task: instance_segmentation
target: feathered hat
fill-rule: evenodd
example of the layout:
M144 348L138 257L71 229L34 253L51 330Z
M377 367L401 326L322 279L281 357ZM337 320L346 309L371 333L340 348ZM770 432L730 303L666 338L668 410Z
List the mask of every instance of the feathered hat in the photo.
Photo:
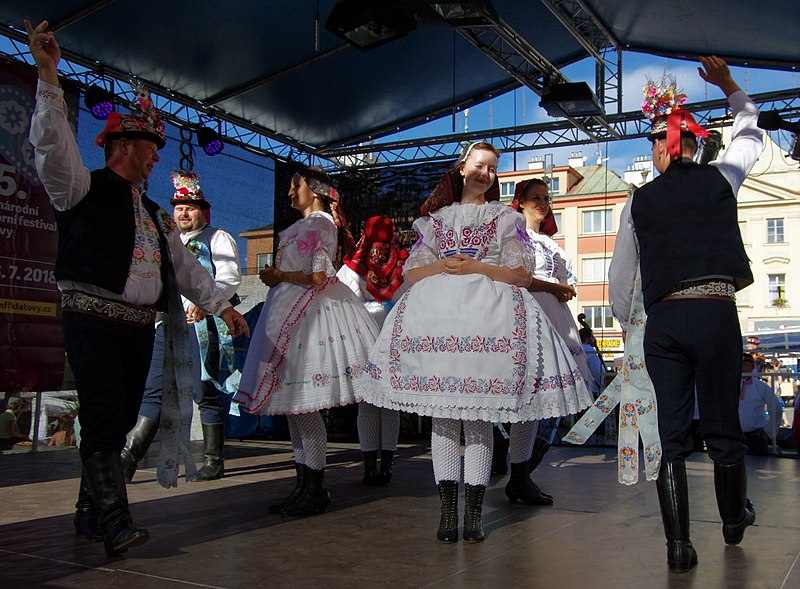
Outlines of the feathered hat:
M680 137L708 137L708 131L696 123L692 115L681 107L687 102L687 97L678 86L674 76L665 74L658 82L648 78L643 90L642 112L652 121L652 129L647 138L651 141L658 139L667 139L667 147L672 159L679 159L681 155Z
M143 138L153 141L159 149L163 148L166 142L165 127L159 116L148 91L144 86L137 82L132 85L136 93L136 97L130 108L130 114L125 115L115 112L109 114L105 127L101 133L97 135L95 142L99 147L104 147L115 139L124 137L129 138Z

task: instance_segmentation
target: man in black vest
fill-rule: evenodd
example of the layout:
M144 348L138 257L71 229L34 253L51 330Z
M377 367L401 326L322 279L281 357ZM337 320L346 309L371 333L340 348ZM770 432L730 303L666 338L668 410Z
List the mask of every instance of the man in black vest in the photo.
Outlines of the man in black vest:
M226 380L233 370L234 351L231 338L225 325L184 298L184 306L189 324L194 324L200 348L200 365L195 364L195 401L199 407L204 443L204 464L189 481L213 481L224 476L224 462L223 453L226 417L229 403L222 397L220 391L230 394L234 392ZM224 230L209 226L208 221L211 206L200 187L197 175L191 171L173 172L175 192L170 204L174 205L173 217L181 234L181 241L198 258L233 305L239 302L236 292L241 282L241 272L237 245L234 238ZM157 433L161 414L164 370L164 326L160 323L157 329L153 357L136 426L128 435L122 458L126 479L130 481Z
M747 497L747 483L744 459L747 449L739 423L738 406L742 345L734 292L754 282L738 227L736 193L763 149L763 133L756 127L757 109L732 78L725 62L717 57L701 58L700 77L721 89L728 98L734 117L732 139L723 156L707 165L692 162L697 146L696 137L707 134L677 102L666 116L655 118L651 135L653 163L661 175L636 190L623 211L609 274L611 306L615 316L626 329L638 269L647 317L644 343L645 363L655 389L658 406L658 423L663 452L657 486L668 551L668 565L673 572L686 572L698 563L689 535L689 512L685 460L693 451L691 432L696 390L703 435L714 466L715 489L726 544L739 544L747 526L755 522L755 513ZM676 95L673 79L671 92L653 101L660 108Z
M176 237L172 219L139 189L159 160L158 151L165 143L164 128L146 91L139 94L131 115L111 114L96 143L105 148L106 168L90 172L84 165L66 115L66 108L56 71L61 52L46 20L35 27L25 21L39 80L29 139L34 148L37 171L55 209L60 241L54 273L62 298L65 349L76 381L80 407L82 476L74 523L77 533L93 540L104 540L107 555L115 555L149 540L149 532L133 526L119 454L138 413L153 347L153 325L156 309L167 310L167 299L179 300L177 289L208 311L221 316L235 335L248 331L243 317L233 309L209 275Z

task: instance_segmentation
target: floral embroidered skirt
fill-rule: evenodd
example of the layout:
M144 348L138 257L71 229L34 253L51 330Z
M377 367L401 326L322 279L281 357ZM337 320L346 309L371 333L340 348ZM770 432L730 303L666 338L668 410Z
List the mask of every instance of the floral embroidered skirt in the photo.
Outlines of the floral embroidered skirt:
M593 400L585 381L568 348L533 297L526 290L493 281L482 275L457 276L441 274L426 278L414 285L389 313L362 375L355 379L356 396L374 405L436 417L497 422L520 422L575 413L591 404Z
M239 388L233 399L250 412L260 414L289 414L310 412L355 402L352 379L361 373L378 332L378 327L363 305L346 285L333 278L318 288L305 288L284 282L270 290L255 329L252 334Z
M587 364L586 353L582 345L575 320L566 303L559 302L554 295L543 292L535 292L531 295L538 303L559 335L566 344L576 364L587 383L591 383L594 378Z

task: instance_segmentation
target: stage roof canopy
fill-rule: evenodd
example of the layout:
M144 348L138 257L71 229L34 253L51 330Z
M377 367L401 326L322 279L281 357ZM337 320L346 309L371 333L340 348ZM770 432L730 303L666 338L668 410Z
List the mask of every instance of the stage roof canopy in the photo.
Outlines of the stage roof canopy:
M417 19L417 28L404 37L365 52L351 46L324 28L336 0L234 0L213 2L205 0L26 0L0 0L0 25L5 35L21 30L24 17L35 23L47 18L55 28L62 48L94 69L101 65L110 72L131 74L182 100L192 101L211 116L219 112L257 130L315 150L358 143L405 128L485 100L521 84L512 72L517 56L508 56L510 67L503 67L478 44L492 42L477 30L471 42L463 32ZM507 34L519 36L521 48L530 47L557 69L591 55L592 48L613 47L676 57L694 58L701 54L718 54L733 63L791 69L800 63L800 3L781 0L712 0L645 3L635 0L493 0L492 4ZM315 46L317 5L319 9L319 47ZM403 0L391 0L389 4L403 4Z

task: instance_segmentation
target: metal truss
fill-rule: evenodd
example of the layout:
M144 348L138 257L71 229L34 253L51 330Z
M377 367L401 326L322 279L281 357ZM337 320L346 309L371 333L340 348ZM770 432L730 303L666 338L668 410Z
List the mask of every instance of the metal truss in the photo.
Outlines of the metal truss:
M188 127L194 129L206 125L215 129L230 143L252 152L283 160L297 160L319 164L315 148L269 130L215 107L143 80L150 91L154 104L164 120L178 127ZM132 79L131 75L85 58L62 48L62 58L59 64L59 73L62 78L76 82L84 92L92 84L106 85L110 79L115 81L115 94L123 106L131 104L135 96L130 84ZM25 33L1 24L0 33L10 41L11 48L0 48L0 54L17 61L33 65Z
M506 22L499 18L495 24L456 28L457 32L478 49L489 57L521 83L540 96L546 85L570 82L562 72L518 33ZM576 128L596 141L606 140L616 138L615 131L602 116L567 118L567 120Z
M586 5L583 0L540 0L596 61L596 94L608 112L622 113L622 51L618 41Z
M322 150L319 155L344 167L377 167L415 162L451 159L458 157L464 142L488 140L505 152L514 152L555 147L596 143L595 139L585 134L565 119L554 122L417 139ZM784 118L793 119L800 118L800 89L788 89L755 95L751 97L761 110L778 110ZM607 141L644 137L650 132L650 124L639 111L607 116L608 125L615 131L615 138ZM730 123L727 100L722 99L686 105L684 108L693 114L698 123L710 129L718 128Z

